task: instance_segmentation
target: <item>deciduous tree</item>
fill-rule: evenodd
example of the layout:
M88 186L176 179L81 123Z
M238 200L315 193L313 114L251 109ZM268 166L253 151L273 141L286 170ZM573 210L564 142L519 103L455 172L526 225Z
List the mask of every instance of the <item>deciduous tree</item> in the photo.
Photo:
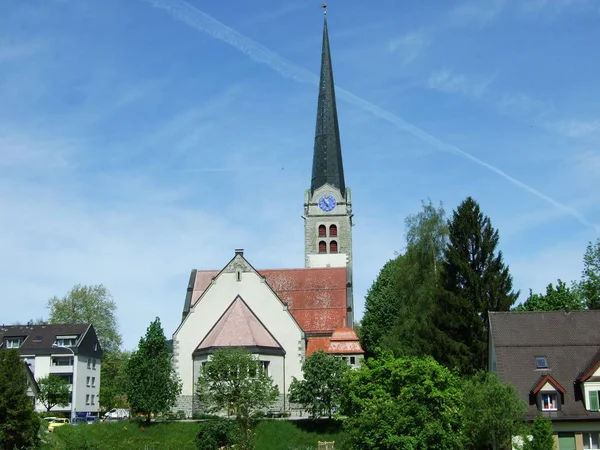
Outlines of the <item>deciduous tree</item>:
M463 428L463 395L460 378L444 367L438 364L432 357L418 358L413 357L395 358L391 352L386 352L369 359L359 370L348 372L347 394L343 403L343 410L348 415L345 424L353 448L383 450L404 449L463 450L465 443Z
M339 409L344 392L344 378L349 369L347 362L319 350L308 357L302 365L303 379L299 380L293 377L290 387L290 401L301 404L311 417L316 418L327 416L331 418L335 411Z
M8 450L35 447L40 422L33 410L32 402L27 395L27 378L26 367L17 350L10 350L0 351L0 448Z
M54 375L49 375L41 378L37 381L39 388L38 400L50 411L54 406L65 407L70 403L70 394L69 383L64 378Z
M126 391L126 387L127 383L126 374L127 363L130 356L130 352L116 351L104 352L101 368L101 381L99 395L99 402L102 409L106 411L115 408L127 408Z
M158 316L149 326L145 336L140 339L138 349L133 352L127 363L126 370L126 384L125 389L130 407L135 414L141 413L146 416L146 421L150 422L152 414L166 412L175 405L177 398L181 391L181 383L174 370L163 330Z
M584 257L584 267L580 284L581 293L585 299L587 307L590 309L600 309L600 238L594 243L590 242L587 247Z
M50 311L49 322L55 324L59 323L92 324L96 332L103 351L118 351L122 344L122 338L118 330L118 324L115 314L117 306L107 288L101 284L90 286L78 284L72 288L70 292L62 298L54 297L48 300L47 307Z
M534 294L531 289L529 295L526 301L514 308L517 311L547 311L570 310L580 310L585 309L585 300L581 295L580 291L576 286L569 288L560 278L557 282L556 287L551 283L546 287L546 294Z
M524 443L522 450L555 450L555 444L553 436L553 431L551 422L547 417L537 416L530 428L528 435L532 436L531 441L527 436L523 438Z

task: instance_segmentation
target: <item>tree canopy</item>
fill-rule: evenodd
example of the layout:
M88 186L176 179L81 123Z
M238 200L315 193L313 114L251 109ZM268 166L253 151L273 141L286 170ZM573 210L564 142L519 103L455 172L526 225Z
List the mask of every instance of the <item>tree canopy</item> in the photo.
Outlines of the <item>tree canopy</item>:
M584 267L580 284L581 292L589 309L600 309L600 238L594 243L590 242L587 247L583 259Z
M126 392L126 384L127 386L126 373L127 363L131 353L118 351L111 351L109 352L104 352L101 369L101 381L99 395L99 403L103 410L108 410L114 408L122 408L127 407Z
M420 358L411 357L395 358L391 352L385 352L367 360L359 370L349 372L348 377L347 393L343 405L343 411L348 415L345 424L353 448L387 450L402 448L406 449L459 450L464 448L465 441L462 422L463 400L460 378L430 357Z
M38 400L50 411L54 406L65 407L70 403L70 392L69 383L64 378L52 374L39 379L38 382L39 389Z
M40 424L37 416L34 412L32 402L27 395L27 374L25 364L16 349L0 351L0 448L8 450L35 447Z
M445 247L442 280L442 291L438 297L438 307L435 315L437 328L449 339L445 341L448 346L442 354L442 362L451 367L457 367L463 373L473 373L487 368L488 311L509 311L520 293L512 291L512 277L503 261L502 251L497 250L500 234L493 227L490 219L482 213L479 204L469 196L456 209L449 224L449 244Z
M107 288L103 284L88 286L77 284L63 298L54 297L48 300L47 307L50 311L49 323L53 324L66 323L79 324L83 323L93 325L103 350L108 351L118 351L122 344L122 338L118 330L118 323L115 315L117 306Z
M239 348L226 348L217 350L213 353L212 357L203 368L198 379L196 392L203 407L206 411L213 412L225 411L232 412L239 421L247 422L252 411L269 407L279 398L279 390L274 384L272 379L264 369L259 360L246 350Z
M577 286L570 288L560 279L557 281L556 288L551 282L546 288L546 294L534 294L530 288L529 296L525 301L514 308L515 311L546 311L569 310L580 310L585 309L585 300L582 296Z
M290 394L290 401L301 404L311 417L318 418L325 416L332 417L335 411L339 409L344 392L344 377L350 369L347 362L319 350L307 357L302 366L303 380L299 380L293 377L289 390Z
M138 349L132 353L127 363L125 373L127 398L133 412L145 415L149 423L152 414L166 412L175 405L177 398L181 391L181 383L173 368L164 333L158 316L149 326L145 336L140 339Z

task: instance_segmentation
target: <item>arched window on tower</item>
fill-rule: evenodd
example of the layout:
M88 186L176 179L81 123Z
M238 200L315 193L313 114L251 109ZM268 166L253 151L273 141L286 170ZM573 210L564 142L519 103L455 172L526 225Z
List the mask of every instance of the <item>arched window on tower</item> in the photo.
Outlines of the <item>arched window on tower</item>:
M336 253L338 252L338 248L337 241L334 240L330 242L330 253Z
M325 241L320 241L319 244L319 253L327 253L327 246Z
M329 236L332 237L337 237L338 233L337 226L332 224L329 228Z
M326 230L327 230L326 226L322 224L323 225L319 225L318 232L318 236L321 237L326 237Z

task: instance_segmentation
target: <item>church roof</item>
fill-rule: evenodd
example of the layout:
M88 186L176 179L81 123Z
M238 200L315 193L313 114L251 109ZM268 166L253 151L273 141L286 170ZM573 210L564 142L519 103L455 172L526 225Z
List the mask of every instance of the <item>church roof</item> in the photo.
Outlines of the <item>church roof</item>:
M256 270L264 278L283 303L287 303L290 312L305 332L310 334L331 333L344 324L347 311L347 268L302 268L298 269L280 269ZM184 315L198 301L203 293L208 287L213 277L217 275L220 271L208 271L192 270L188 294L184 308Z
M265 350L278 350L282 352L284 351L278 342L260 321L239 295L232 303L198 346L196 352L225 347L238 347Z
M327 23L326 18L324 22L320 77L314 147L311 187L311 192L328 183L337 188L345 195L345 185L340 137L337 112L332 64L331 59Z

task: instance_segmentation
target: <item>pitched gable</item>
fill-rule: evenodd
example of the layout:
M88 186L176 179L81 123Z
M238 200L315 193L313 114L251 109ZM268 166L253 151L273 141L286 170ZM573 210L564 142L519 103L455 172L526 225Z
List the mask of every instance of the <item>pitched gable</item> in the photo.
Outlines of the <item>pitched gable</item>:
M281 346L269 331L252 311L239 295L230 305L217 322L200 343L194 353L207 352L218 348L233 347L239 347L264 351L270 350L275 353L280 354L286 354Z
M565 394L565 390L552 376L548 375L542 375L540 379L531 390L531 393L535 395L536 394L541 391L548 390L548 387L551 387L553 390L561 392L563 394Z

